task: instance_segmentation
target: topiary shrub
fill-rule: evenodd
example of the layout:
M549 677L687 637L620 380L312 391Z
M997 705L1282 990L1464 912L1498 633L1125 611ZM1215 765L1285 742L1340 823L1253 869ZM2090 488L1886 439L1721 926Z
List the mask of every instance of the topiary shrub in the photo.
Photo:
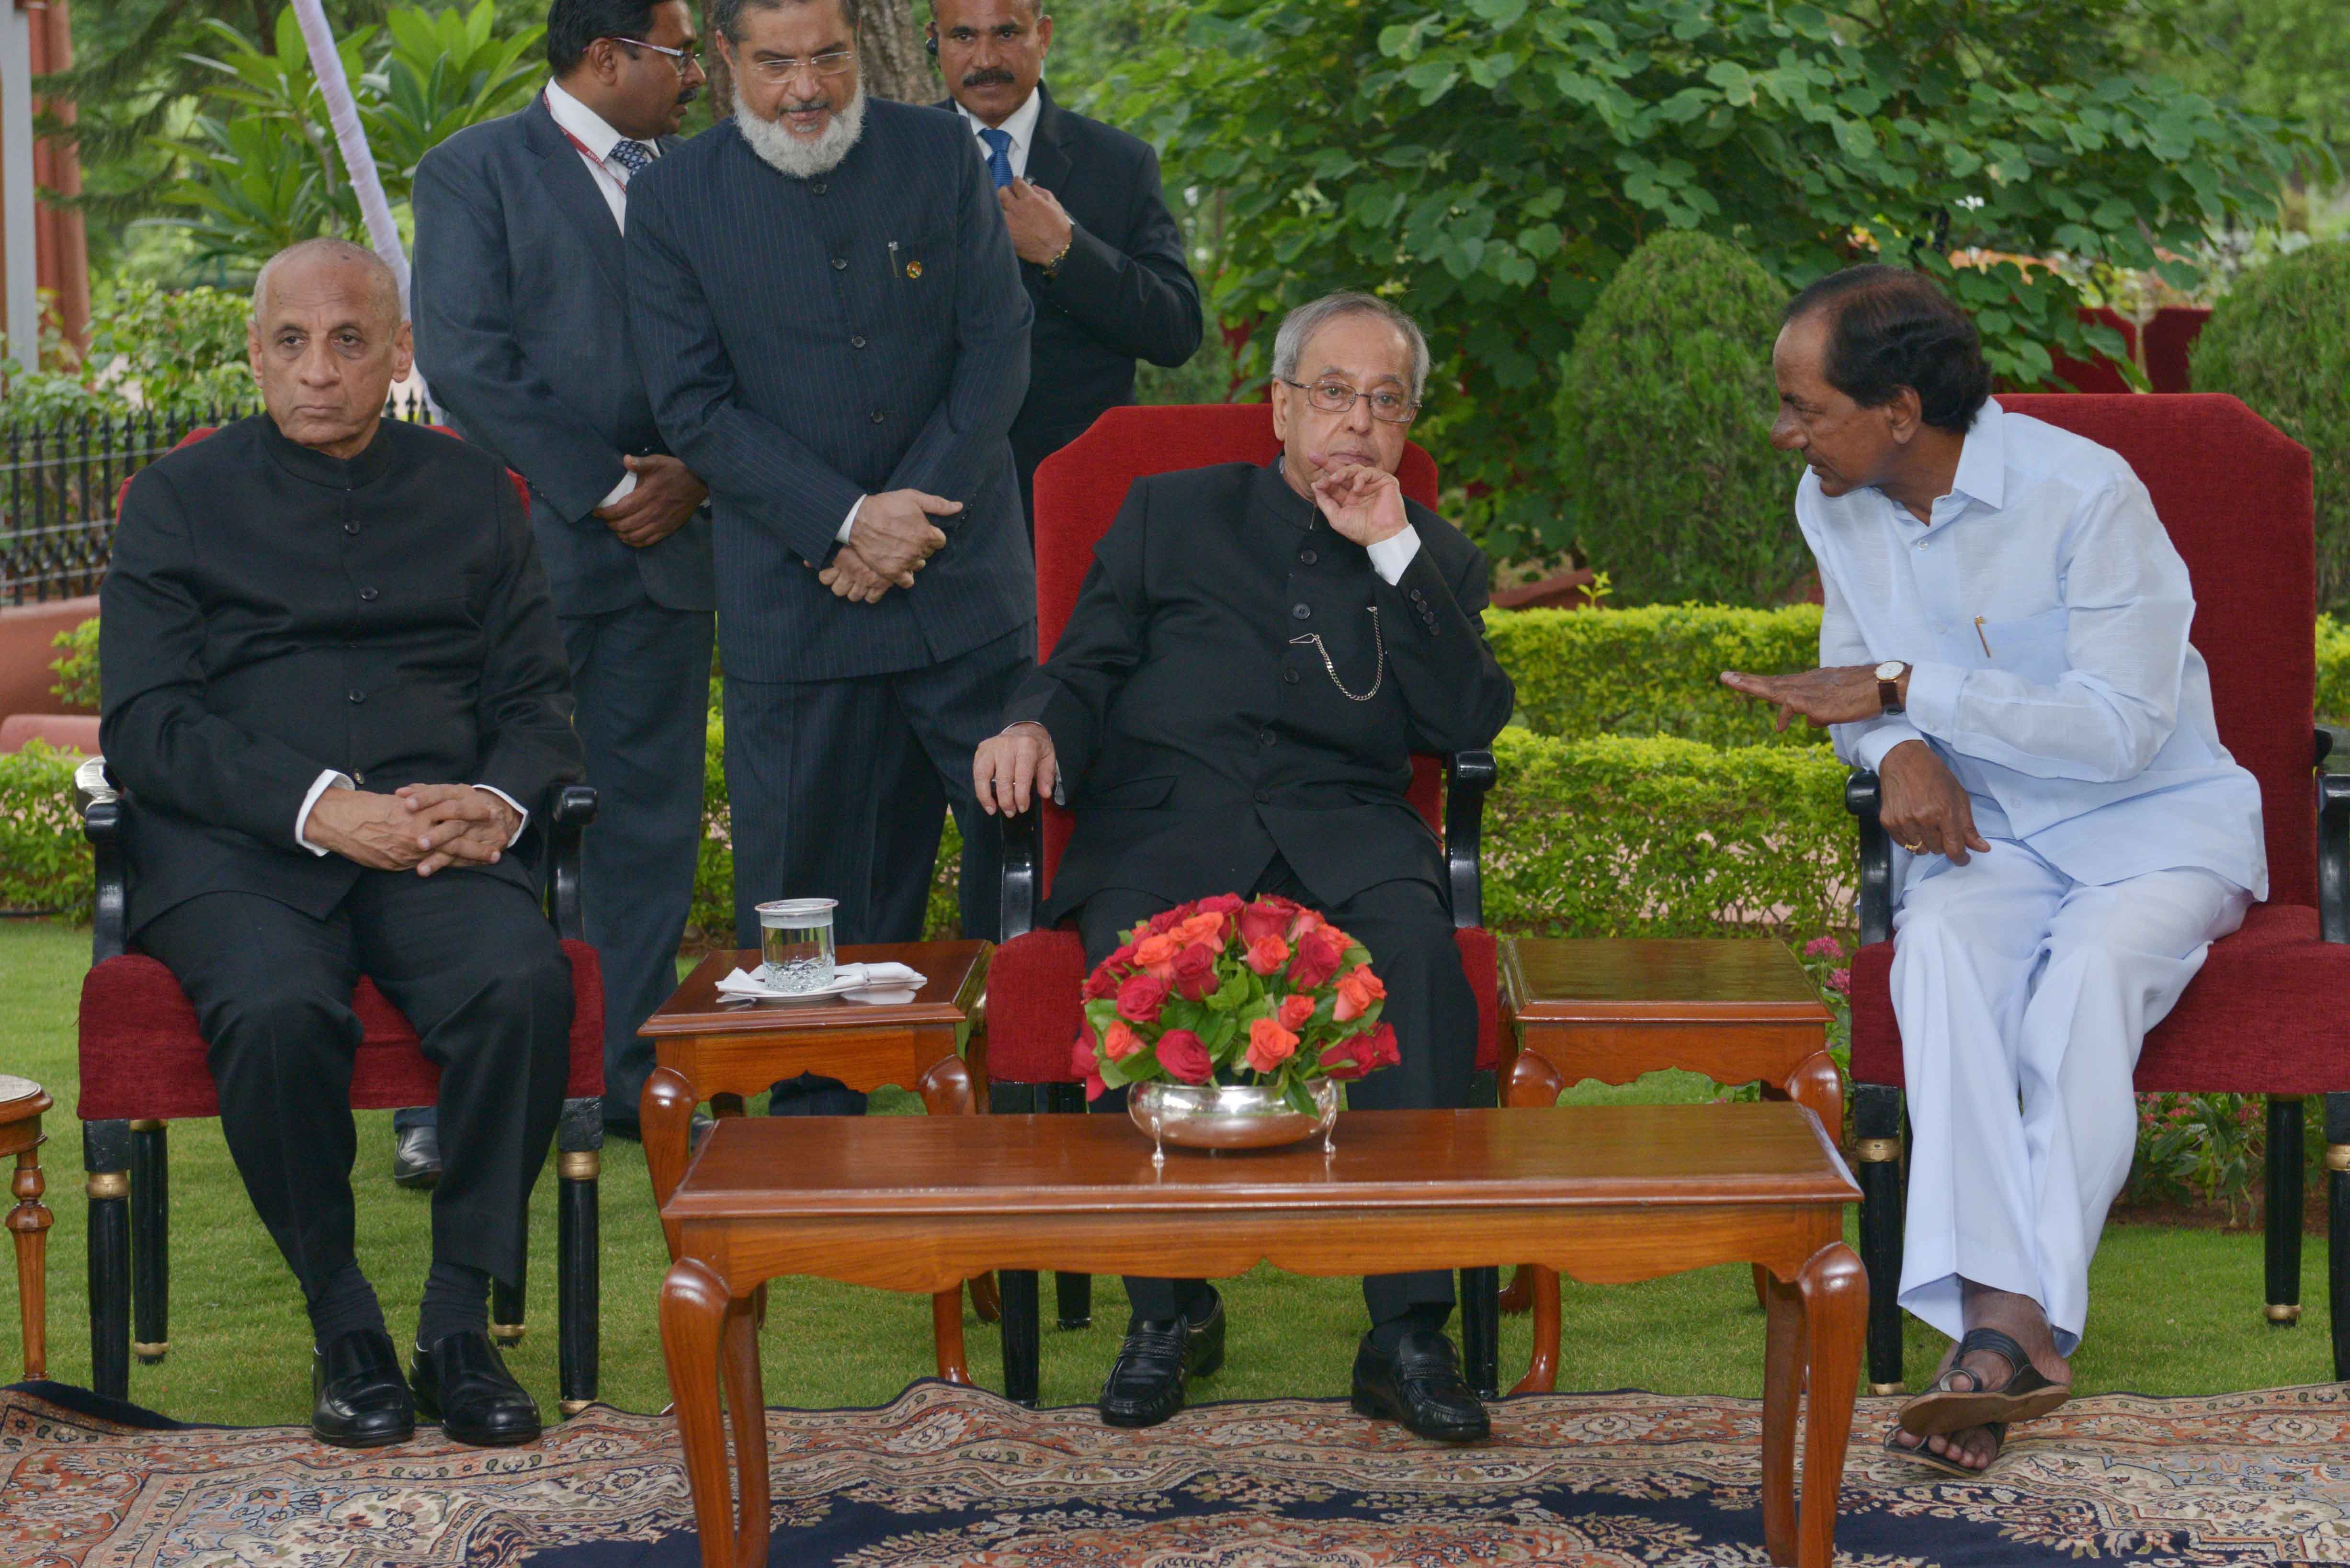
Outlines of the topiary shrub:
M1559 471L1578 545L1593 567L1609 572L1617 604L1705 601L1759 607L1781 602L1812 566L1791 510L1800 469L1767 443L1777 398L1768 358L1788 294L1749 255L1722 241L1698 233L1668 231L1637 248L1597 297L1565 360L1562 389L1556 400Z
M2316 590L2319 607L2338 612L2350 607L2350 243L2316 243L2246 274L2219 303L2190 352L2191 381L2196 390L2230 393L2309 450L2313 458L2316 524Z

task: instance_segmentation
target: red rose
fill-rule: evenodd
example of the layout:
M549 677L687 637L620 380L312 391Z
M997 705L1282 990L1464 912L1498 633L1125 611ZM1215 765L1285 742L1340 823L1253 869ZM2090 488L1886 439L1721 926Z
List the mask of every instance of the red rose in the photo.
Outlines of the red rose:
M1252 947L1266 938L1284 938L1293 909L1282 908L1273 899L1261 899L1239 910L1238 919L1242 939L1244 944Z
M1347 1082L1363 1078L1369 1069L1363 1059L1367 1054L1368 1035L1354 1035L1335 1043L1324 1049L1319 1057L1319 1064L1324 1075L1335 1081Z
M1235 916L1243 906L1244 902L1238 895L1230 893L1199 900L1198 908L1199 912L1211 912L1227 918Z
M1107 961L1087 977L1083 989L1083 995L1088 999L1107 999L1116 995L1121 978L1118 965Z
M1337 982L1337 1000L1333 1017L1339 1023L1349 1022L1367 1012L1372 1004L1385 998L1384 985L1367 965L1361 965L1340 977Z
M1170 1077L1184 1083L1196 1085L1207 1083L1213 1073L1213 1063L1201 1040L1194 1032L1180 1029L1170 1031L1159 1038L1157 1048L1158 1061Z
M1275 1011L1275 1019L1283 1028L1294 1032L1301 1031L1311 1018L1315 1007L1315 999L1308 995L1295 994L1283 998Z
M1299 941L1289 969L1289 982L1304 991L1315 990L1325 984L1343 961L1345 950L1330 933L1330 928L1323 926L1306 932Z
M1172 986L1177 994L1190 1001L1200 1001L1221 987L1216 970L1218 950L1203 943L1195 942L1181 950L1172 961Z
M1369 1036L1369 1051L1365 1059L1367 1066L1373 1069L1400 1064L1400 1054L1395 1032L1390 1024L1382 1022L1374 1028Z
M1285 935L1293 944L1297 943L1305 935L1326 923L1318 912L1309 909L1300 909L1293 916Z
M1148 923L1149 933L1154 935L1167 931L1186 917L1180 909L1170 909L1153 916Z
M1269 977L1278 971L1290 957L1287 944L1277 935L1267 935L1249 941L1243 961L1250 970L1261 977Z
M1137 1023L1155 1023L1168 993L1167 983L1149 973L1129 976L1120 986L1117 993L1117 1012L1120 1017Z
M1119 967L1131 966L1135 961L1135 944L1130 940L1120 946L1103 961L1105 966Z
M1088 1101L1099 1098L1107 1090L1107 1084L1100 1075L1094 1047L1088 1034L1081 1034L1074 1044L1070 1066L1073 1076L1081 1077L1085 1083Z

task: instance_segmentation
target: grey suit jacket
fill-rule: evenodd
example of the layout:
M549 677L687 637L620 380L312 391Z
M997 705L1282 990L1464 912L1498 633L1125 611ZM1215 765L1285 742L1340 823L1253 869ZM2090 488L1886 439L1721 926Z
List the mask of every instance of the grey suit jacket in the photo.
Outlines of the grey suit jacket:
M1008 433L1027 387L1031 309L993 189L960 121L933 109L870 100L860 141L825 177L789 178L756 157L730 119L671 151L631 182L628 246L639 365L663 435L712 488L723 663L730 676L771 682L833 680L924 667L972 649L1034 620L1034 578ZM914 488L964 503L961 514L935 520L949 537L915 582L868 607L835 597L811 569L830 561L838 526L862 495Z
M649 599L671 609L709 610L714 606L709 519L701 514L666 540L640 551L623 545L592 512L625 472L622 454L666 453L636 362L622 235L591 175L553 119L543 94L520 112L463 130L430 151L419 166L412 192L415 229L411 306L418 363L456 429L525 476L533 491L532 524L560 614L604 613Z

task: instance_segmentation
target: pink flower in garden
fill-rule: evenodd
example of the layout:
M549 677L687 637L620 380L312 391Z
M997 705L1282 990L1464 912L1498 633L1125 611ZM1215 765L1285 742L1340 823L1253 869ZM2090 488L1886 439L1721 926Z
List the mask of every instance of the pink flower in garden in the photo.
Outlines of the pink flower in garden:
M1807 958L1839 958L1843 955L1841 943L1832 936L1821 936L1811 940L1804 949L1804 956Z
M1825 982L1829 989L1839 994L1849 995L1851 987L1851 970L1847 967L1832 970L1828 974Z

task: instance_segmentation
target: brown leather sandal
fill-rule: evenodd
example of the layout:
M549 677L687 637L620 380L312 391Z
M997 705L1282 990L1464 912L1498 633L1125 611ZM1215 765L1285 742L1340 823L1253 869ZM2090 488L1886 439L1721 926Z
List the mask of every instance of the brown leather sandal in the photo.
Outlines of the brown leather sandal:
M1936 1454L1925 1446L1927 1438L1920 1436L1918 1447L1910 1447L1897 1441L1904 1429L1898 1425L1887 1431L1884 1443L1886 1452L1962 1480L1974 1480L1983 1479L1997 1462L2002 1449L2006 1422L1992 1422L1985 1424L1993 1439L1992 1456L1981 1469L1971 1469L1944 1456Z
M1916 1436L1939 1435L1971 1428L2034 1418L2052 1413L2070 1397L2071 1385L2053 1382L2039 1372L2019 1343L2000 1331L1981 1327L1968 1332L1959 1343L1951 1366L1929 1387L1903 1405L1898 1425ZM1980 1384L1982 1380L1960 1364L1968 1355L1985 1351L2007 1360L2012 1369L2010 1378L2000 1387L1958 1388L1952 1379L1963 1375Z

